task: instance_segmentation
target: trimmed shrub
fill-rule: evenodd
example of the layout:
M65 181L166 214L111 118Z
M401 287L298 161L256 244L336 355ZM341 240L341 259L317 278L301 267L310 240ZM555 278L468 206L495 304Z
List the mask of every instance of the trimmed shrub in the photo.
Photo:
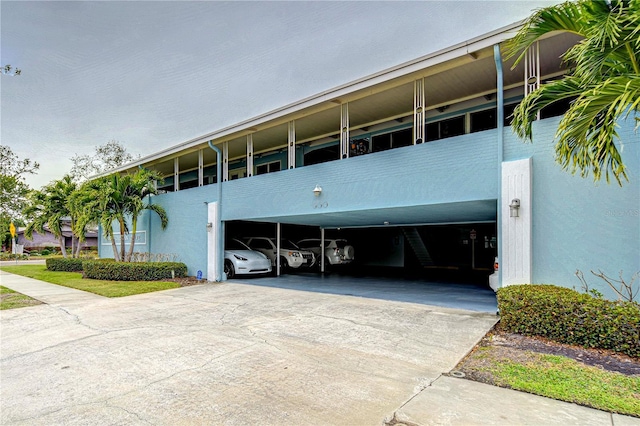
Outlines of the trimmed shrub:
M500 326L507 331L526 335L541 336L558 342L592 348L608 349L634 357L640 357L640 305L634 302L612 301L593 297L568 288L549 285L519 285L500 288L497 293L498 307L501 315Z
M83 259L73 258L49 258L45 260L46 264L46 268L51 271L74 272L78 272L83 270Z
M185 277L187 273L187 267L184 263L174 262L154 262L142 263L116 262L111 259L101 259L95 260L83 261L84 277L93 279L123 281L150 281Z

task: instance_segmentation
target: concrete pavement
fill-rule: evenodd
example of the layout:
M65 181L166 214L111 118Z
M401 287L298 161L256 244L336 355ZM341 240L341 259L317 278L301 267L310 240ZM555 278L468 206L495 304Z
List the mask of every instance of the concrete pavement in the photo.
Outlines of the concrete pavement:
M564 424L595 424L640 425L640 420L445 376L497 320L495 315L416 304L249 285L236 282L201 285L117 299L111 299L0 272L2 284L49 304L1 312L0 385L0 424L226 424L297 425Z

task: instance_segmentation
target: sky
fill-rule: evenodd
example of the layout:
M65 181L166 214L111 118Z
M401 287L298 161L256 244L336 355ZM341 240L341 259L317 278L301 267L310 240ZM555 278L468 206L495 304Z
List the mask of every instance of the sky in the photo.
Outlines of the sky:
M0 56L2 65L9 64L22 70L19 76L0 75L0 140L22 159L29 158L40 163L39 174L27 177L27 184L36 189L70 172L73 155L93 154L96 147L116 139L134 156L145 156L362 77L458 43L528 17L534 9L555 4L560 1L351 1L226 2L218 1L1 1L0 6Z

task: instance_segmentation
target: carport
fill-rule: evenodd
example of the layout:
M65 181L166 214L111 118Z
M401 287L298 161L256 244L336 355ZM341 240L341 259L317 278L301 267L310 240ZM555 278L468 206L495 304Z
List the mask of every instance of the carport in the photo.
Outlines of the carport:
M294 240L303 238L299 230L306 228L309 233L304 237L323 238L327 235L369 235L372 240L378 235L401 235L410 255L413 268L409 270L407 263L379 265L361 263L357 268L333 270L331 274L320 274L308 271L300 273L250 280L253 284L286 288L428 304L486 312L496 312L495 294L486 286L486 279L495 254L495 243L491 243L491 257L486 257L476 265L469 259L468 270L462 271L459 267L440 262L434 252L430 254L423 241L425 230L447 227L465 229L495 229L496 215L496 199L344 211L331 211L319 195L316 200L318 212L312 214L246 218L254 230L261 225L269 236L277 238L284 237ZM247 233L246 226L230 223L226 232L228 238L238 236L238 228ZM376 243L362 242L360 250L356 244L356 259L366 253L365 247ZM489 236L480 234L477 246L488 247ZM469 248L476 244L468 233L464 244L469 244ZM421 259L422 250L427 257Z

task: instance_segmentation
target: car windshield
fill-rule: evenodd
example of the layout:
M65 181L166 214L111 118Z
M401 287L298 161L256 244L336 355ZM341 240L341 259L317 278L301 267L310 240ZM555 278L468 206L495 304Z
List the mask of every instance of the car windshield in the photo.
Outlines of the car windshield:
M282 249L291 250L299 250L299 247L289 240L287 240L283 239L282 241L281 239L281 247Z
M250 248L243 243L237 240L233 239L226 244L226 249L229 250L250 250Z

